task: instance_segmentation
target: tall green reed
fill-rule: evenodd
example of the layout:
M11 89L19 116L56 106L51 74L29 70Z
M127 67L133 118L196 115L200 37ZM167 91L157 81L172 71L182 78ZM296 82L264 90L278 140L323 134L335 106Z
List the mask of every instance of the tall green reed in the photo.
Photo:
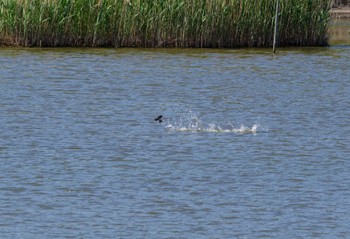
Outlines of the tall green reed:
M0 44L28 46L85 46L110 47L267 47L272 45L273 33L273 26L276 0L260 0L256 1L246 0L0 0ZM326 45L331 1L327 0L282 0L279 19L279 45L286 46L293 45L297 46Z

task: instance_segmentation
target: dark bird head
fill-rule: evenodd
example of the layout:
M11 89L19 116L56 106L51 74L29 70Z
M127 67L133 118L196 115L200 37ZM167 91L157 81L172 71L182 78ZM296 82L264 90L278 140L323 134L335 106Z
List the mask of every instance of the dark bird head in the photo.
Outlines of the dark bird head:
M158 121L160 123L164 122L162 121L162 117L164 116L160 115L156 118L155 117L155 121Z

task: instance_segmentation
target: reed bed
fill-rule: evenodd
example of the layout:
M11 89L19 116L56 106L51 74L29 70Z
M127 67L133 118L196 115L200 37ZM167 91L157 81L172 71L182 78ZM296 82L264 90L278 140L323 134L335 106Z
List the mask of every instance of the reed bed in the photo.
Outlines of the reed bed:
M0 0L0 45L12 45L36 47L60 47L66 46L99 47L218 47L268 47L272 45L276 0L121 0ZM280 0L279 31L279 46L312 46L327 45L327 31L330 15L331 0Z

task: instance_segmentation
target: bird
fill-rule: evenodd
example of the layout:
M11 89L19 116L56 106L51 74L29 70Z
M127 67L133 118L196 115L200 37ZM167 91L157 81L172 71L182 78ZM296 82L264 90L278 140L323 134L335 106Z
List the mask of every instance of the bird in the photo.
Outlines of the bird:
M160 115L156 118L155 117L155 121L159 121L157 122L162 123L163 122L162 117L164 116Z

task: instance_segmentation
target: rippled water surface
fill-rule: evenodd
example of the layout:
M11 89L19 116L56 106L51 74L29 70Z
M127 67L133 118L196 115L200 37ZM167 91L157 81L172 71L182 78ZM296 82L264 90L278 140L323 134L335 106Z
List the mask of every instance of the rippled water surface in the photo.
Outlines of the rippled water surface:
M330 48L288 49L280 50L275 57L267 50L219 50L47 49L0 49L0 238L350 238L350 202L350 47L335 46ZM154 120L159 115L163 115L163 123Z

